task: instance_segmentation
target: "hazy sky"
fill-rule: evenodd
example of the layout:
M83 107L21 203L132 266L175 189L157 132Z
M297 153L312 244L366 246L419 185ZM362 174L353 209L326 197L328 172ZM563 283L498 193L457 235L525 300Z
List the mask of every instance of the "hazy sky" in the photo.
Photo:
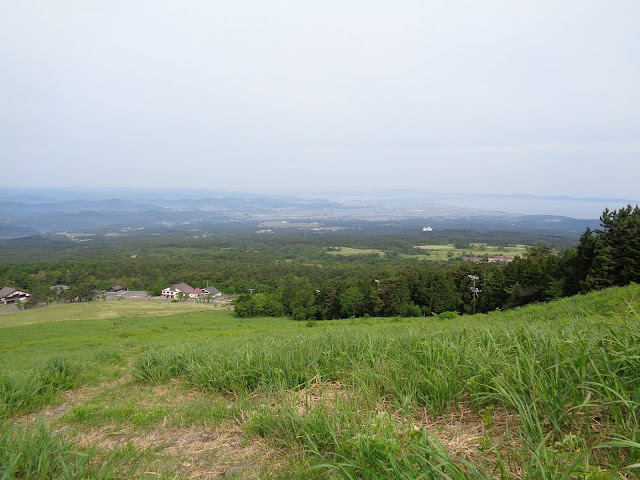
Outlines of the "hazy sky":
M640 0L374 1L325 0L257 1L16 0L2 2L0 13L0 186L101 186L182 187L264 191L394 188L422 188L433 191L492 192L640 198Z

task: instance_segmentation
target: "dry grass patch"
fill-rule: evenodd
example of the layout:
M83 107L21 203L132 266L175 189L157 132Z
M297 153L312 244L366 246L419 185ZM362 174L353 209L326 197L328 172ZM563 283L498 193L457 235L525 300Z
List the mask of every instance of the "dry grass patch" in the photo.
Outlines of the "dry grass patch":
M136 402L136 405L143 406L154 406L161 405L167 407L174 407L184 405L198 399L202 399L204 395L201 391L194 389L185 389L182 382L177 379L171 379L168 383L164 384L155 385L152 390L149 396L141 398Z
M131 445L135 448L154 452L155 457L143 473L160 475L162 471L171 470L181 477L200 479L222 478L231 468L237 469L234 478L262 478L269 473L273 473L285 465L284 454L260 438L247 439L243 434L238 422L229 422L215 429L202 427L174 428L159 427L143 435L128 427L121 430L118 425L108 425L93 429L83 430L77 435L78 443L83 446L96 446L99 450L106 451Z
M502 457L507 458L507 449L514 450L520 449L520 440L512 437L514 429L518 429L520 422L518 416L503 409L495 410L485 410L480 413L474 412L470 406L463 403L457 411L439 416L431 416L427 407L419 407L409 418L412 427L416 430L425 429L435 436L449 455L463 459L477 465L483 465L488 472L494 469ZM510 470L509 474L516 478L521 478L521 472Z
M72 407L83 404L89 401L97 395L102 393L106 390L113 390L133 380L130 374L125 374L112 381L104 382L96 386L83 386L73 390L62 392L62 402L56 405L49 405L39 410L23 415L18 416L14 418L13 422L17 424L34 422L39 419L45 418L49 422L57 420L70 410Z
M0 320L0 328L3 327L65 321L90 320L101 320L128 317L160 317L198 311L223 310L225 306L202 303L174 302L140 301L122 300L124 301L101 301L59 304L28 310L10 312L3 314Z
M295 410L298 415L302 415L318 407L322 407L331 412L335 406L339 398L345 404L349 396L345 388L344 384L338 381L324 381L320 382L316 377L310 381L307 387L301 390L292 392L291 395Z
M420 408L409 418L414 429L425 429L435 435L445 448L449 454L469 458L478 456L482 449L487 447L482 443L489 435L493 441L492 444L496 444L507 430L508 414L504 413L492 413L490 421L474 412L467 406L461 406L459 411L436 417L431 416L425 406Z

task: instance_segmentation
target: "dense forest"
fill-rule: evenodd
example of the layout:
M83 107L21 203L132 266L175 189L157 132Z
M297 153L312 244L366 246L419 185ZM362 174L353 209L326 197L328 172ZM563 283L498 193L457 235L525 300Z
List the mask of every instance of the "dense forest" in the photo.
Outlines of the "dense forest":
M186 282L195 286L214 285L226 294L240 294L235 308L239 315L290 315L297 319L328 319L355 316L419 316L449 312L470 313L504 309L640 280L640 209L630 205L617 211L605 211L601 217L601 228L584 232L576 246L559 249L537 241L531 233L516 239L487 233L455 232L441 233L436 242L453 243L462 248L489 238L493 245L506 246L527 239L531 245L525 254L506 264L483 262L429 261L428 252L417 251L414 246L425 239L414 236L371 235L367 236L294 234L280 235L219 234L197 239L177 236L97 240L77 243L34 237L3 242L3 263L0 267L0 284L26 289L34 295L31 303L78 298L89 298L117 283L132 290L146 290L153 296L172 283ZM336 244L363 249L377 249L371 253L350 256L330 255ZM62 284L70 286L70 291L61 291L50 288ZM480 290L476 299L472 292L474 285Z

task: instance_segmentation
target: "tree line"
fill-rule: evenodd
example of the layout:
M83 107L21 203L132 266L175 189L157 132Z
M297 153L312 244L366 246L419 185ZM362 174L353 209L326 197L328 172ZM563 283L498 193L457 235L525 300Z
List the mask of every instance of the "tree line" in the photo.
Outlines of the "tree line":
M227 236L216 239L180 239L123 241L112 251L98 249L91 255L84 249L81 258L1 264L0 269L0 286L8 285L28 290L38 301L71 300L78 298L89 298L98 290L107 290L116 283L132 290L146 290L152 295L159 295L162 288L182 281L195 286L214 285L226 294L241 294L235 309L241 315L289 315L299 319L324 319L371 315L396 316L431 315L449 311L462 313L485 312L538 302L640 280L640 211L630 205L617 211L604 210L601 220L601 228L584 232L576 246L558 252L545 245L530 248L526 255L506 265L487 263L441 263L391 255L367 255L341 256L328 254L325 248L336 244L336 237L236 238ZM357 241L355 237L346 242L355 247L375 247L387 251L409 252L416 239L395 239L385 248L385 238L379 237ZM474 281L470 276L477 277L478 298L474 299L471 290ZM70 290L51 290L52 285L70 285ZM474 237L455 240L468 244ZM251 289L255 295L245 295Z
M299 320L310 319L316 320L368 316L415 316L441 314L445 312L473 313L511 308L535 302L541 302L611 286L621 286L633 282L640 282L640 208L629 205L617 211L605 210L601 218L601 228L593 231L588 228L582 236L576 248L569 248L559 253L544 245L527 249L527 254L505 265L486 263L464 263L447 270L412 266L403 269L391 276L373 280L372 276L328 279L319 286L304 280L279 286L274 292L263 292L258 295L244 295L237 299L236 310L240 316L269 315L280 312ZM475 299L472 289L475 284L480 291Z

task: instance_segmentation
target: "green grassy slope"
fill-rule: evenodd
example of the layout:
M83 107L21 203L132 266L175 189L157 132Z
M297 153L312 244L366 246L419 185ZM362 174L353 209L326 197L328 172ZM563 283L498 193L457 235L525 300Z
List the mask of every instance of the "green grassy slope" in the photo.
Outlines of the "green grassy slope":
M22 434L14 424L26 411L58 430L64 427L78 447L91 444L114 465L106 477L119 475L144 477L147 470L169 478L186 478L196 471L218 476L239 462L246 466L236 478L533 478L630 478L640 458L640 285L632 285L503 312L453 318L374 318L305 323L282 318L239 319L233 312L220 310L177 312L170 303L160 310L107 311L109 305L123 310L122 302L112 302L77 321L74 313L90 307L75 305L34 310L29 324L14 325L23 311L0 316L0 334L0 415L9 421L2 427L6 438ZM168 446L165 438L185 428L216 439L234 436L239 446L232 455L214 441L183 458ZM130 466L121 466L108 452L114 435L133 446L123 457ZM10 455L0 440L0 463ZM30 421L16 423L30 429Z

